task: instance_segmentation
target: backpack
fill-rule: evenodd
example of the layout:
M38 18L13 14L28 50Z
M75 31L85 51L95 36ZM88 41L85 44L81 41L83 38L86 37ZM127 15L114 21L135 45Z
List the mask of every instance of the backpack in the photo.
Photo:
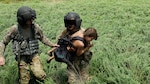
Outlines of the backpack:
M60 46L55 49L54 52L55 60L59 62L64 62L62 63L70 64L74 59L75 53L77 52L69 52L67 49L68 46L73 47L72 42L72 41L77 40L83 41L84 45L85 44L85 40L83 38L79 37L74 37L70 39L66 37L59 39L57 44L60 45Z

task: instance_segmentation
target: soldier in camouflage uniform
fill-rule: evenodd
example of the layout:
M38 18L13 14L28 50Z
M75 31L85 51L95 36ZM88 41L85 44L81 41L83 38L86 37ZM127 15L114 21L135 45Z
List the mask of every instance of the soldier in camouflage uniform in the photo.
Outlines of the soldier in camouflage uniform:
M67 66L68 79L68 83L71 84L75 84L80 82L80 84L81 84L81 81L85 81L88 80L89 76L89 63L92 57L92 52L88 50L84 51L84 53L80 54L80 55L79 57L76 53L76 57L75 55L74 61L70 62L72 63L72 66L67 65L69 66ZM78 14L74 12L70 12L64 16L64 22L66 29L61 33L60 38L66 37L71 38L72 38L76 36L83 36L85 30L86 29L80 28L82 20Z
M19 8L17 12L17 20L18 24L11 27L7 33L4 38L0 43L0 66L3 66L5 63L4 55L4 51L7 45L10 41L12 41L13 51L16 56L16 60L18 61L19 75L19 83L22 84L29 84L29 81L31 77L30 70L31 70L33 74L38 80L42 81L45 79L46 75L46 74L43 69L43 66L39 58L39 47L38 40L42 42L44 44L51 47L56 47L57 45L50 42L46 36L42 34L44 33L42 31L39 26L39 25L33 22L36 17L36 14L34 10L29 7L25 6L23 6Z

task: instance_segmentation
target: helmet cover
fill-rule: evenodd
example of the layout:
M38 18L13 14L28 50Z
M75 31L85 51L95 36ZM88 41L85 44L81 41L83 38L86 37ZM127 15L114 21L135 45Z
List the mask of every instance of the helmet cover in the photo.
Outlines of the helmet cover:
M23 6L19 8L17 12L17 22L21 25L25 25L27 20L29 20L33 19L33 21L36 17L36 13L35 10L33 10L27 6Z
M80 16L76 13L74 12L71 12L67 13L64 17L64 21L65 27L69 27L67 26L72 25L74 24L76 28L80 29L81 24L82 20L81 18L80 20Z

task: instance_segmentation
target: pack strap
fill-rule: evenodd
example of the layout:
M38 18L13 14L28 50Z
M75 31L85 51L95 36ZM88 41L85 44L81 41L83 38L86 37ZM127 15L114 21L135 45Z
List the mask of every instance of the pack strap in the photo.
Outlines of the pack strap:
M71 37L71 41L79 40L83 42L85 46L84 47L88 46L87 45L87 43L85 39L81 37L77 36L76 36L72 38Z

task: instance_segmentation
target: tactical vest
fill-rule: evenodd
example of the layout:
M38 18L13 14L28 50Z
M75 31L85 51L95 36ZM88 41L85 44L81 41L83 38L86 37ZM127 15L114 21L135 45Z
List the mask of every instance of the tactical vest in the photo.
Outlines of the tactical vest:
M60 46L55 49L54 52L55 60L59 62L63 62L70 65L71 62L73 61L76 54L76 50L75 52L69 52L67 49L68 46L73 47L74 47L72 43L72 41L79 40L83 42L85 46L84 47L88 46L86 44L86 40L84 38L76 36L77 37L70 38L72 37L68 38L70 37L66 37L59 39L57 44L60 45Z
M14 46L12 46L14 54L17 55L29 55L29 56L34 54L37 53L38 53L39 49L38 39L35 39L35 37L34 33L35 35L34 24L31 28L31 37L28 39L24 39L22 35L21 34L21 28L18 24L18 32L14 38L12 42L12 45Z

